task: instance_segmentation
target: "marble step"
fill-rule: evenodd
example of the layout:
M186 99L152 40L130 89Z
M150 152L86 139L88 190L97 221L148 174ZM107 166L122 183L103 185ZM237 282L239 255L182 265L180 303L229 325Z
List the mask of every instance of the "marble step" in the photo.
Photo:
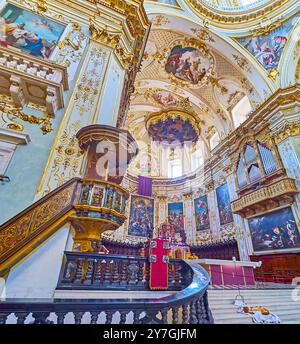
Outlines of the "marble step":
M296 302L292 300L291 290L263 290L245 290L241 291L241 294L244 298L246 303L250 306L260 305L266 307L272 312L278 315L282 323L300 324L300 301ZM252 324L252 317L243 314L237 313L233 304L236 295L238 295L238 290L209 290L208 293L209 304L216 323L223 324Z
M232 324L253 323L252 320L251 316L249 316L242 314L224 314L223 316L219 315L215 316L213 315L216 324L223 324L227 323ZM287 321L295 323L300 323L300 313L283 314L277 313L275 314L279 317L282 324L285 324L286 322Z
M277 314L277 315L282 314L282 315L289 314L298 314L300 321L300 308L298 307L293 307L292 305L282 306L277 307L273 305L274 306L262 305L265 307L271 312ZM222 307L222 308L215 309L211 307L212 308L210 308L213 314L217 316L220 315L224 314L229 313L229 314L236 313L236 309L235 308L229 309L231 308L226 308Z

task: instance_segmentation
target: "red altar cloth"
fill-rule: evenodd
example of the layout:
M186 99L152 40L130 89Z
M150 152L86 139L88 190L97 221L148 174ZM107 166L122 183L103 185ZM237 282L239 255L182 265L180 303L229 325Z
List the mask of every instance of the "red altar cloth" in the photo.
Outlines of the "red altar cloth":
M154 238L156 239L151 239L150 244L149 250L150 268L150 290L164 290L168 288L168 266L169 258L168 254L169 248L169 243L166 239Z

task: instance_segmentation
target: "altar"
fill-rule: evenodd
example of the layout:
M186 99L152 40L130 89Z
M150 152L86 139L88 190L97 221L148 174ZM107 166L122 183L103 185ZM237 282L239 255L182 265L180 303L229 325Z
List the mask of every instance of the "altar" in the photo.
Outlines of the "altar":
M216 286L221 285L248 286L254 286L255 284L254 269L261 266L261 262L240 261L232 260L205 259L204 259L194 259L193 261L189 260L189 263L198 264L205 268L211 277L211 284Z

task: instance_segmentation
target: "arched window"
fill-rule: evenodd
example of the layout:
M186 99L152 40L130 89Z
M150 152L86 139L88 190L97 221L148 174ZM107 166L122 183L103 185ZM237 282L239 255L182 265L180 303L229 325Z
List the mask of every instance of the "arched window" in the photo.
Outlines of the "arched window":
M218 132L216 132L211 136L210 141L210 147L212 151L219 143L220 141L220 138Z
M182 163L180 159L173 159L175 160L170 160L168 163L168 177L171 178L176 178L181 176L182 174Z
M247 96L245 96L238 102L232 110L232 116L234 124L235 129L236 128L246 120L249 113L251 112L252 108L249 100Z
M203 155L200 149L197 150L191 154L191 170L193 171L200 167L203 163L204 162Z

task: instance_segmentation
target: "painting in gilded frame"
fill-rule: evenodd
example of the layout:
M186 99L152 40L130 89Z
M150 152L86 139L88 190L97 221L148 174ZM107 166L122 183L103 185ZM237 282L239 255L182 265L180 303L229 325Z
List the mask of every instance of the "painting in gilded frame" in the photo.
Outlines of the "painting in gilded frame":
M218 208L220 223L222 225L228 224L233 222L233 218L231 206L230 197L227 183L226 183L216 188L216 194L217 198Z
M206 230L210 228L209 215L208 205L207 194L196 199L194 199L195 212L196 228L197 231Z
M151 238L153 237L154 215L154 199L146 197L137 195L131 195L131 200L129 220L128 231L129 235L145 237Z
M248 220L254 251L262 251L286 249L299 248L300 246L300 236L294 216L290 207L288 207L270 213L254 217Z
M241 37L236 39L243 47L247 49L266 70L277 69L278 67L283 50L289 38L290 34L300 16L297 16L292 18L284 23L278 28L265 35L262 35L254 37Z
M56 46L66 26L53 20L47 18L34 13L30 11L11 4L8 4L2 11L0 15L0 24L2 27L2 35L0 35L0 45L7 47L10 46L20 49L36 57L43 58L49 58Z
M206 77L207 73L210 68L210 60L206 57L203 56L202 52L197 49L193 47L183 47L180 45L176 45L171 51L166 63L165 68L165 72L173 74L177 78L188 82L192 84L196 85L202 81Z
M184 232L184 223L183 206L183 202L176 202L174 203L168 203L168 222L173 225L174 225L175 229L175 232L178 233L183 234Z

